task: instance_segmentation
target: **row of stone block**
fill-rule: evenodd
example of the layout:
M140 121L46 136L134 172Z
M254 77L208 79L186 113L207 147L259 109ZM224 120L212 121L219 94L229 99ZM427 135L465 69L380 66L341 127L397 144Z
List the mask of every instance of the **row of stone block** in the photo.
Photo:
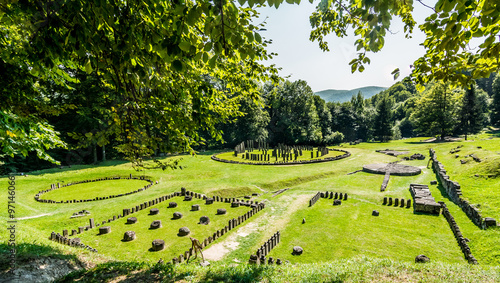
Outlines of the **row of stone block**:
M281 236L279 231L278 231L270 237L260 248L258 248L255 254L256 256L256 258L261 258L261 256L265 256L276 246L280 243L280 238ZM253 262L256 263L258 262Z
M350 156L351 155L348 151L337 149L328 149L331 150L343 152L345 153L342 155L337 156L333 157L329 157L322 159L307 160L291 161L276 161L272 163L270 162L242 162L233 160L229 160L221 159L214 155L210 158L213 160L226 163L238 164L255 165L284 165L303 164L307 164L325 162L333 161L342 159Z
M325 191L327 192L321 192L321 196L322 198L337 199L342 200L346 200L348 199L348 195L347 193L343 193L333 192Z
M383 205L392 206L394 205L396 207L405 207L405 200L404 198L398 199L399 198L394 198L394 203L392 197L384 197L383 201ZM406 208L410 208L412 203L411 199L407 199L409 200L406 200Z
M249 263L254 264L265 264L266 262L266 256L262 255L260 258L256 255L251 255L249 261ZM267 264L271 265L275 263L278 265L284 264L283 263L283 261L279 258L278 257L275 261L273 257L269 257L267 260ZM287 262L289 261L284 261Z
M84 180L66 184L61 186L59 182L56 187L56 185L51 183L51 188L48 190L39 191L35 196L34 199L39 202L46 203L77 203L95 201L108 199L128 195L142 191L146 190L154 184L151 180L147 179L134 177L130 176L129 178L115 177L109 177L101 178L90 180ZM92 199L83 199L77 200L75 199L71 200L57 201L45 199L40 199L40 196L43 194L62 187L65 187L77 184L95 182L109 180L115 180L117 179L139 179L144 180L149 182L149 184L140 189L122 194L106 196L107 197L96 197Z
M107 220L103 220L101 224L94 221L94 217L89 219L89 225L82 227L83 226L78 227L78 230L74 229L71 230L71 236L82 233L85 231L89 230L111 222L131 214L147 208L151 206L155 205L172 198L181 195L181 192L175 192L170 194L153 199L154 200L147 201L129 209L130 208L123 209L123 214L119 215L115 215ZM68 236L68 229L63 229L63 235ZM111 178L96 179L99 180L110 180ZM141 178L133 177L131 175L131 179L139 179ZM119 179L119 177L114 177L115 179Z
M251 210L242 215L235 218L231 219L225 227L214 232L212 236L210 236L202 241L200 241L202 248L204 248L231 230L235 228L263 209L266 206L262 203L260 203ZM193 254L193 250L191 248L182 254L172 259L173 264L181 263L185 260L191 255Z
M474 224L483 229L486 229L490 227L496 227L496 220L493 218L483 218L478 209L470 204L468 201L462 198L462 194L461 187L459 183L455 181L451 181L442 163L438 161L435 151L431 148L429 151L432 162L432 167L434 171L438 176L438 179L452 201L459 206Z
M442 213L448 222L453 233L456 239L458 244L463 252L465 257L470 264L478 264L478 263L474 256L473 256L467 243L468 241L462 234L459 227L454 218L451 214L447 208L445 203L443 202L439 202L442 207Z
M275 192L272 197L274 197L290 189L291 188L284 188L286 189L281 189Z
M88 250L93 252L97 252L97 250L89 246L82 243L79 238L75 238L71 239L66 236L61 235L58 233L52 232L50 237L50 241L51 240L61 244L67 245L73 247L80 247Z
M114 216L106 221L106 220L102 221L102 225L129 215L131 214L147 208L153 206L162 202L178 196L187 195L193 196L197 198L204 199L208 199L205 195L188 191L183 188L182 187L180 192L176 192L153 199L154 200L147 201L129 209L129 208L123 209L123 214L121 215ZM71 236L82 233L87 230L95 228L100 226L99 222L96 224L93 218L89 218L89 225L84 227L78 227L78 230L74 229L71 232ZM265 203L244 203L252 208L251 213L254 214L254 211L259 211L265 207ZM63 230L63 234L68 234L68 230ZM227 202L231 200L231 199L226 198Z
M314 205L317 202L321 196L321 192L318 192L310 199L309 204L310 207Z

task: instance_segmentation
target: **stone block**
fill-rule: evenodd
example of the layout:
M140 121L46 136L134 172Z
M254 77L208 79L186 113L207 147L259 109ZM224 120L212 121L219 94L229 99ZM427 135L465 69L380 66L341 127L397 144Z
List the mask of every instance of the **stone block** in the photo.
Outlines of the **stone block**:
M164 240L159 239L155 239L152 243L152 250L155 251L159 251L164 249L165 248L165 244Z
M101 226L103 227L99 227L99 233L100 235L105 234L107 234L111 232L111 227L109 226Z
M178 237L179 236L185 236L190 234L190 231L188 227L183 227L179 229Z

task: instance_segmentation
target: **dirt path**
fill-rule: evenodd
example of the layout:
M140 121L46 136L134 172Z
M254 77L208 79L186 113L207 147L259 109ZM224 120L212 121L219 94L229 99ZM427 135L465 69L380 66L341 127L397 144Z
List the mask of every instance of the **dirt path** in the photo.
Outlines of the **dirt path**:
M18 218L14 218L17 220L23 220L37 218L41 217L46 216L52 215L52 213L47 213L43 214L32 216Z
M279 230L286 226L289 221L289 217L280 217L272 213L277 209L267 201L268 208L263 211L267 211L263 215L259 215L257 220L253 221L242 227L238 228L238 232L232 234L220 242L212 245L206 250L203 253L206 260L220 260L229 253L237 248L240 244L238 240L251 234L251 233L261 231L268 231L269 236L277 230ZM286 215L291 215L301 207L306 206L308 201L312 196L310 193L306 195L299 195L294 198L290 196L290 197L281 197L281 204L288 208L281 212L279 216ZM268 223L264 225L267 220Z

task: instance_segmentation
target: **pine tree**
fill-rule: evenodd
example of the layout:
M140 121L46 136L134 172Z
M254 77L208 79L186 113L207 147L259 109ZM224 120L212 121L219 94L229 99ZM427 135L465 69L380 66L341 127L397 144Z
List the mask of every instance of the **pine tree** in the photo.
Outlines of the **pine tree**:
M496 126L500 126L500 74L497 74L497 75L493 83L492 91L493 93L492 97L493 99L491 106L491 114L490 118L491 120L491 124Z
M374 133L375 137L380 141L385 142L391 139L393 133L392 132L393 121L392 120L392 102L390 98L385 94L381 99L377 105L377 109L375 118Z
M474 86L471 86L466 92L463 96L460 107L458 116L460 120L458 125L459 131L465 135L465 140L467 140L467 135L479 132L483 128L485 120L484 114L479 102L477 93Z

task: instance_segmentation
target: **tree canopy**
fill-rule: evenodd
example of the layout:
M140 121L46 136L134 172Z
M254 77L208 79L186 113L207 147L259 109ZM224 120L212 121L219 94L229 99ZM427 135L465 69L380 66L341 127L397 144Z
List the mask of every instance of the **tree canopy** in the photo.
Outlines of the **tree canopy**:
M62 0L46 2L25 0L0 4L0 57L2 64L14 66L26 75L15 79L29 86L42 81L51 81L69 88L71 82L80 82L75 75L79 70L95 75L97 86L112 92L97 92L88 95L109 96L112 102L107 118L108 125L100 130L116 134L120 144L117 148L136 162L157 150L168 152L190 150L191 146L201 141L197 130L203 129L220 138L220 131L215 130L216 123L239 114L237 104L239 97L257 98L259 81L267 80L275 75L276 69L259 64L256 60L266 60L269 56L265 49L266 43L258 33L260 27L253 24L251 20L257 14L253 9L240 7L229 1L68 1ZM9 89L2 89L2 97L6 97L8 104L3 110L3 117L15 115L34 116L44 122L44 118L37 110L28 111L24 104L40 105L39 99L42 93L39 89L32 96L10 91L12 84L7 84ZM38 151L61 144L56 141L48 142L34 146ZM24 136L20 133L11 130L9 135L19 138ZM11 141L1 138L2 147ZM47 138L55 133L41 132ZM31 132L33 126L25 132Z
M95 92L86 92L93 102L87 113L100 112L98 129L76 137L83 141L106 144L113 135L118 143L116 148L137 163L157 151L170 152L191 150L193 146L203 142L200 129L216 139L221 139L221 132L216 125L243 114L238 104L246 99L258 101L260 84L270 79L278 81L274 66L267 67L260 63L273 56L265 50L268 42L258 33L263 26L252 21L258 15L253 6L264 5L279 7L283 0L238 0L239 4L225 0L150 0L136 1L114 0L109 1L63 0L46 1L28 0L10 0L0 3L0 33L1 95L5 102L0 108L0 144L4 154L13 155L35 151L39 157L54 161L45 151L50 148L66 146L64 141L48 122L48 117L67 114L69 109L78 105L67 103L66 95L78 95L61 89L72 89L82 81L79 73L85 72L94 79ZM500 30L500 6L493 0L438 0L433 7L428 7L432 13L419 28L425 32L426 40L422 43L427 53L414 63L412 78L422 85L434 80L452 84L471 84L474 79L488 76L499 68L500 43L496 40ZM363 71L370 62L368 53L381 51L395 17L403 21L405 36L410 37L416 24L412 16L414 5L425 5L422 1L379 0L321 0L310 18L311 28L310 40L317 41L322 50L329 50L325 37L332 33L343 38L351 28L356 36L357 58L351 61L352 71ZM368 137L370 132L360 129L370 121L358 111L363 105L355 104L346 108L356 111L350 117L358 127L353 129L356 137L363 133ZM308 126L305 136L296 129L292 132L319 142L329 131L322 132L317 126ZM323 106L312 98L309 105L320 110L308 112L328 118ZM282 86L300 87L300 83ZM301 0L287 0L291 5ZM401 93L402 101L409 93ZM332 124L340 119L332 116ZM478 47L471 49L477 41Z

